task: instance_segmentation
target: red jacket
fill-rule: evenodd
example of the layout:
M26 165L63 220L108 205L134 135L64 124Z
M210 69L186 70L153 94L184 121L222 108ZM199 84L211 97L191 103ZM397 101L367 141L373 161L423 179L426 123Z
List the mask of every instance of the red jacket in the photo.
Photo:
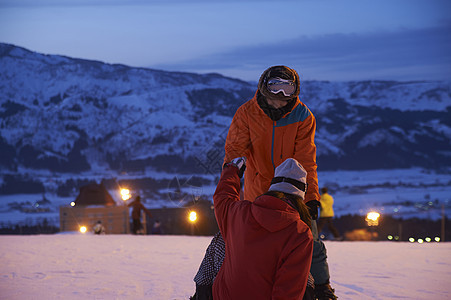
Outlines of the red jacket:
M244 181L244 199L252 201L258 196L266 192L274 175L275 168L288 158L294 158L307 170L307 179L308 187L305 197L305 202L315 200L320 201L318 186L316 156L316 148L314 141L316 126L316 120L308 108L298 99L290 112L277 121L272 121L259 106L256 96L239 107L234 116L228 132L225 147L225 155L224 162L227 163L236 157L247 157L246 169Z
M239 201L240 182L236 167L225 167L213 198L216 218L226 245L226 252L224 262L213 283L213 299L217 300L228 299L278 299L282 300L295 299L302 299L305 291L312 257L313 241L311 232L307 225L301 220L298 212L284 201L275 197L264 195L251 202L246 200Z

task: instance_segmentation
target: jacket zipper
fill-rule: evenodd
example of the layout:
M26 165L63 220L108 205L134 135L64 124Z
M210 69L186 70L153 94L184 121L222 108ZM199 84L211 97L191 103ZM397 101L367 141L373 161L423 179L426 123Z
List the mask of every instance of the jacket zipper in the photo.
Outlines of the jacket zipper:
M271 154L271 161L273 166L273 170L275 171L274 154L274 147L275 135L276 121L273 121L273 126L272 137Z

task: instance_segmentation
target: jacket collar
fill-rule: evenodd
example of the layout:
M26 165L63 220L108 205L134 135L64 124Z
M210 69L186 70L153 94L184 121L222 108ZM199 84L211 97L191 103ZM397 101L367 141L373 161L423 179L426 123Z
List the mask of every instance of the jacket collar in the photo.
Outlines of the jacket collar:
M300 102L299 98L297 97L290 100L288 104L283 107L276 109L269 105L266 100L264 96L257 90L257 91L254 96L253 100L264 113L267 116L273 121L277 122L278 121L290 113Z

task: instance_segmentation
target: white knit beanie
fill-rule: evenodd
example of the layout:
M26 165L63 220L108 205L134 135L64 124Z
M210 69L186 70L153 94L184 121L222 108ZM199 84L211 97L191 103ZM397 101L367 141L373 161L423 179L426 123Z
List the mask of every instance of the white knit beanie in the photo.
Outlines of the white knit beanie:
M303 200L305 197L305 193L307 189L306 179L307 173L301 164L296 160L292 158L288 158L281 164L275 169L275 175L272 181L270 186L269 191L277 191L295 195L300 196Z

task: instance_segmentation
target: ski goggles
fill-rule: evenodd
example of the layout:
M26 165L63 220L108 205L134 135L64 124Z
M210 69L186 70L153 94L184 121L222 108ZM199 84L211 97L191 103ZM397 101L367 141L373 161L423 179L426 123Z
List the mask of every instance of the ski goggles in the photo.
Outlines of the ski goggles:
M267 83L267 87L269 91L275 94L282 92L286 97L290 96L294 94L296 90L296 86L294 81L284 79L280 78L270 78Z

